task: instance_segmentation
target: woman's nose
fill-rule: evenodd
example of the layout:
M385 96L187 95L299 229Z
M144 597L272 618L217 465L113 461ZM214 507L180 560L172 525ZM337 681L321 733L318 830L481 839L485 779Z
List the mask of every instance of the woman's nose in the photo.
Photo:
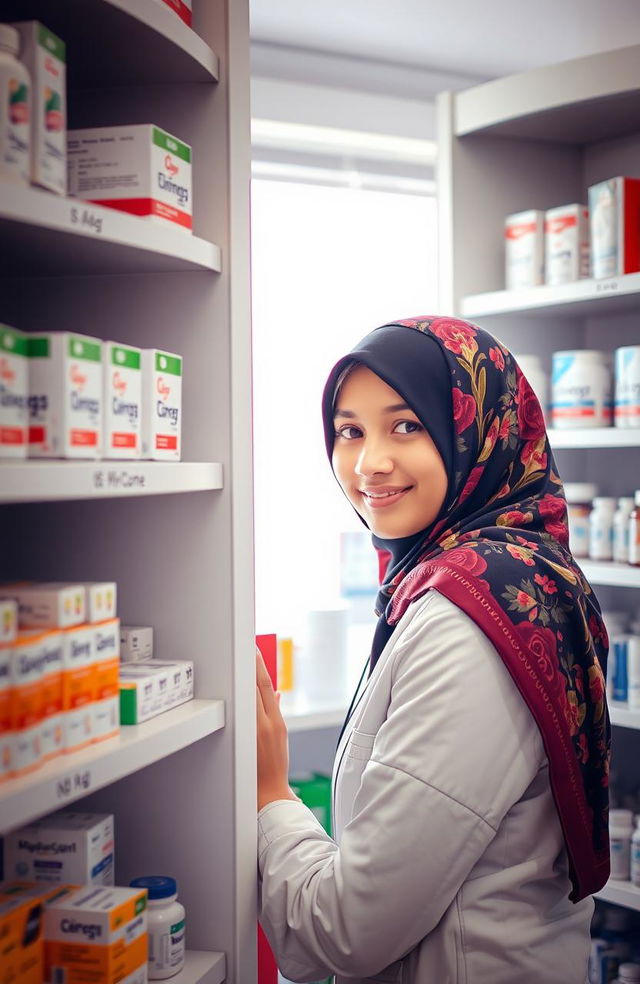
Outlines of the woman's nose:
M389 474L393 471L394 465L393 461L389 454L388 449L385 447L384 442L376 441L370 439L364 442L357 460L355 469L357 474L365 477L376 474Z

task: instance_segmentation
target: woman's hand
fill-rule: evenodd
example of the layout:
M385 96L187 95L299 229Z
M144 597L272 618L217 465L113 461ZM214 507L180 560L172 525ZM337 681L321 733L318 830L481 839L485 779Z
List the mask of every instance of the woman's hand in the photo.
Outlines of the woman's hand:
M298 799L288 785L288 741L286 725L279 708L280 695L275 693L270 678L259 649L256 649L257 693L257 763L258 785L258 811L273 800L284 799Z

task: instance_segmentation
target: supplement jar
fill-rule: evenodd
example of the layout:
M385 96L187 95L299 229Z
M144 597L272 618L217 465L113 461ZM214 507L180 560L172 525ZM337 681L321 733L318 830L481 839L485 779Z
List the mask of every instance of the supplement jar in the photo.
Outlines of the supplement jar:
M616 499L611 497L596 497L593 501L593 507L589 519L589 555L592 560L609 561L613 559L613 520L616 507Z
M614 423L616 427L630 428L640 426L640 345L623 347L616 349L614 357L615 379Z
M634 497L634 508L630 515L629 524L629 564L636 566L640 566L640 490L636 490Z
M623 497L618 499L618 505L613 520L613 560L622 563L628 563L629 557L629 537L630 517L634 507L634 498Z
M557 428L577 428L609 426L612 422L612 377L609 354L595 350L576 350L555 352L552 358L552 425Z
M610 810L609 817L610 850L611 854L611 879L629 881L630 871L631 838L633 833L633 815L631 810L619 809Z
M25 185L29 183L30 165L30 126L31 104L31 82L29 73L25 66L18 61L17 56L20 49L19 33L15 28L7 24L0 24L0 179L19 182Z
M131 887L148 889L148 934L149 938L148 975L149 980L163 980L174 976L182 970L185 960L185 909L177 900L177 886L174 878L161 876L147 876L134 879L131 883Z
M548 375L543 368L540 357L535 355L518 355L517 362L522 372L526 378L538 399L542 409L546 423L548 423L549 399L549 382Z
M564 489L568 512L569 540L570 549L576 558L589 557L589 520L592 500L597 496L598 490L597 485L590 483L564 483Z

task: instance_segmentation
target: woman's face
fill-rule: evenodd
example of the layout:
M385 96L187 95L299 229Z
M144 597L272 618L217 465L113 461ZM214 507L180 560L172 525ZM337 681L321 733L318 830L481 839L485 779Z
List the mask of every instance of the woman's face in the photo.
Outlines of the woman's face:
M335 438L332 462L335 474L348 499L373 533L385 540L409 536L429 526L438 516L446 495L448 480L442 459L433 441L416 416L399 394L368 368L360 365L352 371L340 388L334 416Z

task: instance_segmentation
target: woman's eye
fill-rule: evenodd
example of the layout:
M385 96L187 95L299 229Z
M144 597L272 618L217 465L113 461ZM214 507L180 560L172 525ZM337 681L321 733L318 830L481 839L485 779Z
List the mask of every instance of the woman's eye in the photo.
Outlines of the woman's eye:
M353 425L346 425L336 431L335 436L337 438L342 437L351 440L362 436L361 430Z
M394 429L398 433L405 434L414 433L423 429L421 424L418 421L406 420L398 423Z

